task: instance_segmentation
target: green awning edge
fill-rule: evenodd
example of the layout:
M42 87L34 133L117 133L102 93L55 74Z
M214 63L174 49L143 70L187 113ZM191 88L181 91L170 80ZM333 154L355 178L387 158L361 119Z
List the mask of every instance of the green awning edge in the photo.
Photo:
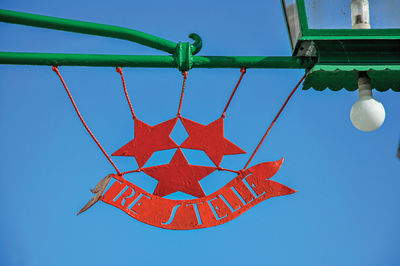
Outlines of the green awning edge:
M390 89L397 92L400 92L400 65L344 65L322 64L317 64L309 71L303 85L303 91L312 88L318 91L322 91L328 89L335 91L343 89L350 91L354 91L358 88L357 81L357 71L367 71L370 78L372 87L378 91L386 91Z

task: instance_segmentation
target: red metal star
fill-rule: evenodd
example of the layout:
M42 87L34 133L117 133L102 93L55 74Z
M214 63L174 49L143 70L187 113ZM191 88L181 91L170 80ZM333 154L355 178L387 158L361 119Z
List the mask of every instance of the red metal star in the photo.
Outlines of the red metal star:
M140 168L145 165L145 164L154 152L162 150L177 148L179 146L169 137L177 121L177 117L169 120L154 126L151 126L135 118L134 125L134 139L130 141L118 150L111 155L116 156L134 156Z
M186 148L190 149L203 150L218 168L220 164L224 155L241 154L246 152L234 144L224 137L224 121L222 117L213 122L207 125L203 125L185 118L181 118L182 123L190 136L181 144L180 148Z
M142 171L159 181L153 194L162 197L178 191L186 193L196 197L203 197L205 194L199 182L202 179L216 170L218 168L205 166L189 165L189 164L181 150L178 148L169 164L145 168Z

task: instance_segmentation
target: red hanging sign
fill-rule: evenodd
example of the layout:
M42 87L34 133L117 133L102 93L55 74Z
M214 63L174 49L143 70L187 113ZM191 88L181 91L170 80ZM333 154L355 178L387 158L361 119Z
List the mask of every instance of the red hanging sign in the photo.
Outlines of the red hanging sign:
M139 169L121 173L89 129L83 119L57 67L52 68L58 74L78 115L86 129L117 172L102 179L92 191L95 195L78 214L85 211L98 201L102 201L122 210L132 217L147 224L166 229L183 230L204 228L218 225L231 221L257 204L269 198L295 193L296 191L270 179L281 167L283 159L272 162L265 162L239 171L224 168L220 166L223 156L228 155L246 153L242 149L224 137L224 120L226 111L239 84L246 70L241 69L241 76L220 118L206 125L201 124L182 117L180 113L187 74L183 73L184 78L178 112L176 117L154 126L150 126L137 118L134 112L127 91L121 67L116 70L121 75L125 94L134 120L134 138L111 155L116 156L124 156L135 157ZM208 196L204 192L199 181L216 170L233 172L238 175L223 187ZM152 194L125 179L123 175L134 172L142 172L159 182ZM190 165L180 148L202 150L208 156L215 166L208 166ZM169 164L148 167L144 167L149 159L155 152L169 149L177 149ZM177 145L170 136L178 120L182 123L189 136L181 145ZM299 85L300 81L290 95L247 162L245 168L247 167L274 123L290 98ZM163 197L179 191L197 197L197 199L183 200L167 199Z
M111 175L99 183L103 190L92 190L103 195L101 196L96 195L94 202L88 202L92 205L99 200L116 207L120 209L132 217L147 224L167 229L180 230L196 229L210 227L222 224L232 220L259 203L269 198L291 194L296 192L296 191L270 179L279 169L284 159L278 161L262 163L243 171L227 184L212 194L195 199L187 200L176 200L168 199L149 193L132 183L124 179L122 175ZM112 184L107 191L103 192L107 185L111 180Z

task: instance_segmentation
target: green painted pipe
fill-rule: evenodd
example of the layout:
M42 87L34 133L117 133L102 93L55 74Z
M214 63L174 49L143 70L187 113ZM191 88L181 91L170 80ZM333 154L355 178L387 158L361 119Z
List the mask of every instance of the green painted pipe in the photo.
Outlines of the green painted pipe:
M298 57L288 56L225 56L193 56L193 68L238 68L242 67L249 68L290 68L288 69L306 68L310 67L314 64L311 59L303 59Z
M166 68L164 67L172 68L176 67L175 61L173 56L140 55L108 55L86 54L66 54L44 53L29 53L7 52L0 52L0 64L34 65L46 65L53 66L51 65L64 66L97 66L104 67L109 66L116 67L114 66L129 67L155 67Z
M177 46L177 44L171 41L138 31L121 27L95 23L74 20L58 18L26 13L0 9L0 21L4 22L24 25L73 32L94 35L109 37L131 41L153 48L173 54Z
M126 67L147 67L170 68L178 68L177 58L173 56L137 55L107 55L85 54L67 54L33 53L0 52L0 64L38 65L79 66L98 66L103 67L108 66L113 67L117 66ZM248 68L281 68L292 69L307 68L312 66L314 62L294 57L274 57L252 56L192 56L193 63L192 68L239 68L243 67Z

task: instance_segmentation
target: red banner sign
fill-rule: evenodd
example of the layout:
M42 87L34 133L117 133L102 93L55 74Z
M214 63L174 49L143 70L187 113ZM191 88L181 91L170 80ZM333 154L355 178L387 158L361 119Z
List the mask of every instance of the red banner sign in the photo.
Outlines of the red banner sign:
M284 159L278 161L261 163L243 171L230 182L217 191L209 195L197 199L185 200L173 200L160 197L149 193L132 183L126 180L120 175L112 175L115 179L110 187L99 199L104 202L114 206L122 210L132 217L147 224L167 229L180 230L196 229L209 227L219 225L231 221L257 204L269 198L279 196L295 193L296 191L275 181L269 180L279 169Z

